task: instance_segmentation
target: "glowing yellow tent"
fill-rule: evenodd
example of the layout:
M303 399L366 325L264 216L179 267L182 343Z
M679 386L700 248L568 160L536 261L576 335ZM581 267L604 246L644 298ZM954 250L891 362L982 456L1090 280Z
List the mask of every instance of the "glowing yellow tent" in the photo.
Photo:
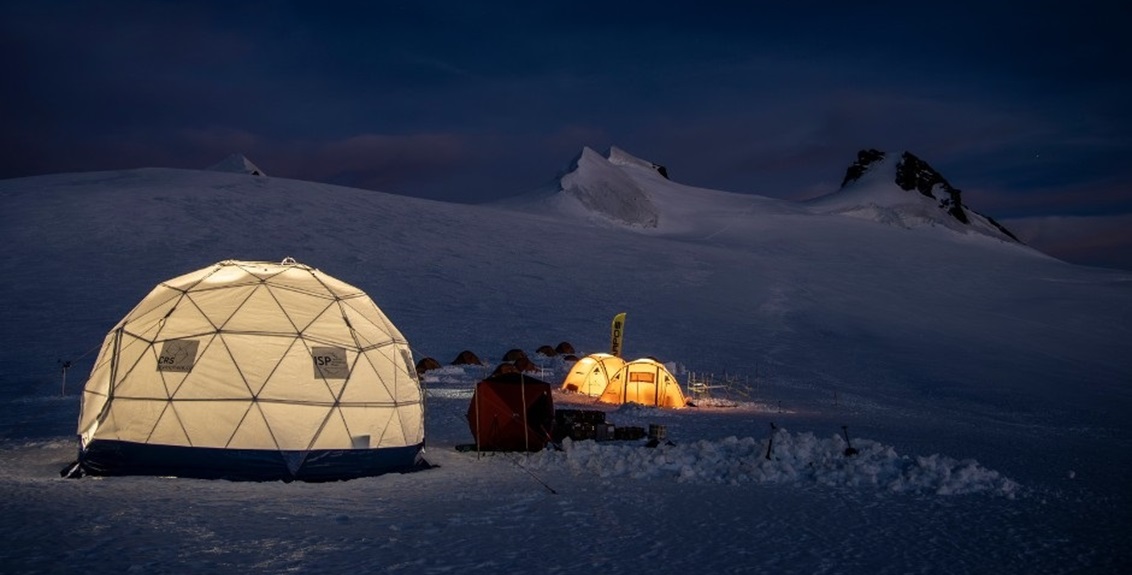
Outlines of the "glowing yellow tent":
M618 371L611 376L608 384L597 401L615 404L634 403L664 407L685 407L687 402L676 379L663 364L648 358L643 358L628 362Z
M106 337L83 394L78 431L81 438L80 466L87 475L173 475L187 477L268 480L332 480L413 469L422 462L424 439L424 398L407 340L362 290L288 258L281 263L228 261L160 283Z
M562 391L571 391L593 396L599 396L604 392L609 382L610 377L622 368L625 364L624 360L614 355L603 353L595 353L579 359L569 371L561 387Z

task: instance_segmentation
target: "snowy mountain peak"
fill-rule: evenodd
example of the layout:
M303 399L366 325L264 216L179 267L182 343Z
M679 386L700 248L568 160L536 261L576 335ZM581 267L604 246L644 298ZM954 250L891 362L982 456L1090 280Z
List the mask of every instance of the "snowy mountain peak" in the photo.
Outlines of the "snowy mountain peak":
M937 171L925 161L905 150L895 165L895 175L892 181L903 190L908 191L916 190L926 197L950 203L959 198L960 190L955 188ZM842 189L857 182L870 172L883 173L880 167L887 164L886 160L888 156L885 152L874 149L866 149L858 152L857 160L847 168L845 176L841 185ZM962 219L962 208L955 204L953 207L959 207L957 219Z
M884 160L886 156L885 152L874 149L867 149L858 151L857 160L852 164L848 168L841 184L841 188L845 188L848 184L856 181L862 177L872 166L879 163Z
M257 176L267 176L264 172L242 154L235 153L230 155L222 161L207 168L210 171L214 171L247 174Z
M849 215L910 228L926 225L942 225L957 231L978 233L1014 242L1019 241L1012 233L991 218L979 214L963 203L961 190L952 186L945 177L924 160L905 150L896 160L881 150L865 149L858 152L856 161L848 167L840 189L834 193L812 200L809 204L821 210Z
M669 179L666 167L634 156L615 146L611 146L605 156L611 164L622 166L637 166L656 171L658 173L666 179Z
M654 164L634 157L615 148L611 148L610 158L605 157L586 146L572 163L569 170L558 179L559 194L581 205L585 211L629 226L651 228L658 227L659 212L646 191L626 170L642 167L656 169Z

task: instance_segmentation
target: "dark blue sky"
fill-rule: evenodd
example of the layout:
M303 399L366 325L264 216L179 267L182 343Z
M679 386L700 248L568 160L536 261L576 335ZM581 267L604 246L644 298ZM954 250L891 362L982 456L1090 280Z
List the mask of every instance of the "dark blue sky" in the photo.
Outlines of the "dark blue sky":
M1132 73L1132 4L1125 2L789 2L565 2L354 2L76 2L41 0L0 4L3 127L0 179L45 173L157 166L201 168L241 151L271 175L347 184L394 193L472 203L530 191L548 181L586 145L600 150L612 145L667 166L673 179L686 184L788 198L807 197L834 190L859 148L912 151L937 167L977 210L999 218L1051 215L1107 215L1132 213Z

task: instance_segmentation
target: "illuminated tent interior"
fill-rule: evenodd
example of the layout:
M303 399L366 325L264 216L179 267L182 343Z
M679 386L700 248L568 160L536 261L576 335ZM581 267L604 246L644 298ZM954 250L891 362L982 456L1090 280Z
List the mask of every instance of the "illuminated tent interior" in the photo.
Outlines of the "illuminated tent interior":
M83 392L79 423L80 457L71 475L162 475L243 480L335 480L424 467L423 396L409 346L403 335L363 291L289 258L280 263L225 261L159 284L107 334Z
M608 384L597 401L614 404L634 403L662 407L685 407L687 402L677 380L663 364L648 358L643 358L624 363L623 367L611 376Z
M625 361L620 357L605 353L596 353L584 357L578 360L569 371L560 388L564 391L575 392L596 397L602 395L608 384L611 376L617 372L625 365Z

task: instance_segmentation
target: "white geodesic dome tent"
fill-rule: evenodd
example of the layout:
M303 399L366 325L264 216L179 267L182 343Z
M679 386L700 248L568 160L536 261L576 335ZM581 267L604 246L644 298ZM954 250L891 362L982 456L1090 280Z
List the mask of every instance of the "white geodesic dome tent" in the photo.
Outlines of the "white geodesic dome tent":
M424 400L409 346L402 334L363 291L289 258L281 263L226 261L161 283L107 334L84 390L78 428L81 444L78 468L83 474L106 475L136 474L260 480L330 480L372 475L421 467L424 444Z

